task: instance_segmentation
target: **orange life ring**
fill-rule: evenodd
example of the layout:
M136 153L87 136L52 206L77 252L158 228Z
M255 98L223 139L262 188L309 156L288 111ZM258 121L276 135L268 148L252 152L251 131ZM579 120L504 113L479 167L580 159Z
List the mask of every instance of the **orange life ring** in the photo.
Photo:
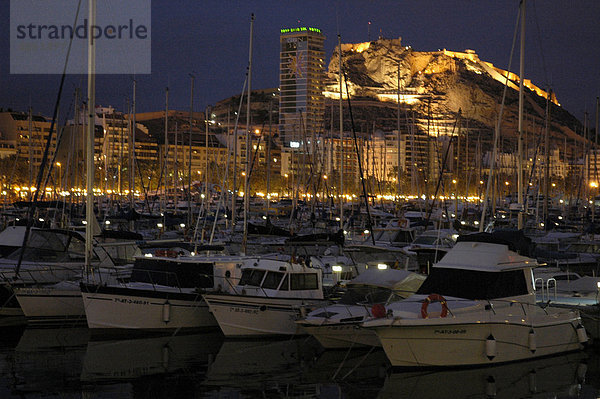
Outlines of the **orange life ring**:
M398 219L397 225L401 228L407 228L409 227L409 223L407 219Z
M372 312L373 317L378 318L385 318L387 313L385 307L383 304L374 304L371 309L371 314Z
M448 312L448 308L447 303L444 297L438 294L430 294L423 302L421 308L421 315L423 319L428 318L428 311L427 313L428 305L432 302L440 302L442 309L440 315L443 318L447 316Z

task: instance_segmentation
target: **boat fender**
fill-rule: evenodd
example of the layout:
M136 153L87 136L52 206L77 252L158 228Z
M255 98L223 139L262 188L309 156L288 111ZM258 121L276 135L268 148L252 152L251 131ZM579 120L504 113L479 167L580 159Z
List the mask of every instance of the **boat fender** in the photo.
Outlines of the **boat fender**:
M536 349L537 349L535 332L532 328L529 333L528 340L528 344L529 348L533 355L534 352L535 354Z
M576 328L577 335L579 343L583 344L586 343L587 343L588 339L587 334L583 325L579 324Z
M485 388L487 398L491 398L496 397L497 393L496 387L495 380L493 376L489 376L486 380L486 390Z
M164 345L162 349L162 365L163 369L167 370L169 365L169 349L168 345Z
M497 354L496 340L491 334L487 337L485 346L486 356L487 356L489 360L493 360Z
M536 373L533 369L529 374L528 376L529 378L529 389L530 393L535 393L537 392L537 388Z
M584 363L579 363L576 371L577 381L581 384L585 383L585 379L587 371L587 365Z
M386 317L387 313L387 312L384 305L379 303L378 304L374 304L371 309L371 314L376 318L382 318Z
M163 322L168 323L170 320L170 304L168 301L163 304L162 313L162 318Z
M267 307L264 305L263 305L259 307L259 310L263 312L266 311Z
M438 302L441 304L442 308L440 315L443 318L447 316L448 312L448 308L447 303L444 297L438 294L430 294L423 302L421 308L421 315L423 319L428 318L428 307L430 303L434 302Z

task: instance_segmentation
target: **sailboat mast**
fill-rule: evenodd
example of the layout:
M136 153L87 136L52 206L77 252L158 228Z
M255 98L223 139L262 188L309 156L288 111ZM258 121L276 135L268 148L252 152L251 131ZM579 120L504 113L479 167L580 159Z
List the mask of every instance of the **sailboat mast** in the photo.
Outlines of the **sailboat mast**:
M246 138L245 142L246 148L245 182L244 187L244 223L242 247L244 254L246 251L248 221L249 199L250 191L249 193L250 158L250 126L251 120L250 116L251 108L251 90L252 68L253 27L254 21L254 15L252 12L251 16L249 50L248 70L247 99L246 128Z
M33 164L32 131L33 133L32 124L32 109L33 108L29 107L28 114L28 147L29 169L29 182L28 189L30 193L29 198L31 201L32 197L32 193L31 188L33 185Z
M398 61L397 80L397 138L396 136L397 144L397 201L401 200L400 199L401 189L401 140L400 125L400 61Z
M524 80L524 58L525 36L525 28L526 0L521 0L521 23L520 46L520 61L519 84L518 131L518 155L517 174L518 180L518 205L519 209L518 214L518 228L520 231L523 227L523 147L523 126Z
M550 164L549 166L550 160L549 135L550 125L550 101L552 93L552 90L550 89L547 95L547 99L546 104L547 108L546 110L545 133L545 154L544 187L543 219L544 226L546 226L548 216L549 198L549 181L550 173L549 175Z
M188 164L188 185L187 200L188 204L187 209L187 219L186 226L188 231L190 231L192 222L191 193L192 186L191 181L191 177L192 149L192 135L193 113L193 101L194 83L195 75L190 74L191 81L190 102L189 129Z
M272 131L271 133L272 125L272 110L273 100L272 96L269 105L269 126L268 135L266 139L266 160L267 158L266 166L267 170L266 171L267 174L266 179L266 214L267 220L269 220L270 196L270 187L271 165L271 143Z
M134 208L135 202L134 196L135 192L135 145L136 123L136 81L134 78L133 83L133 89L132 108L131 112L132 118L131 135L130 162L130 207L133 212ZM133 220L129 229L133 230Z
M343 208L344 202L344 152L343 129L343 116L342 81L343 76L342 73L342 56L341 37L338 33L338 47L339 51L338 55L339 67L339 117L340 139L340 188L339 192L340 206L340 229L344 230L343 229L344 225L344 212Z
M94 199L93 189L94 179L94 139L95 117L95 49L96 43L93 35L90 35L88 46L88 100L87 104L88 116L88 124L86 154L86 227L85 254L85 264L86 272L90 270L90 263L92 256L94 205L93 207ZM90 25L94 27L96 20L96 0L89 0L89 17Z
M163 172L164 180L164 189L162 201L163 226L166 226L166 206L168 202L168 176L167 178L168 164L169 145L168 136L168 123L169 101L169 89L170 88L166 87L165 94L165 122L164 135L165 133L164 142Z

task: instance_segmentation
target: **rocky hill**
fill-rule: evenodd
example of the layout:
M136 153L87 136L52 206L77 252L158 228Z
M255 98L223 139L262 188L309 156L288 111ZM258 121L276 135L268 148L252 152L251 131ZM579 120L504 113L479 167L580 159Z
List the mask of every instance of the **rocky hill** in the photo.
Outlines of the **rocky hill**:
M380 39L372 42L352 44L342 44L342 60L346 74L351 98L375 100L390 103L390 108L397 108L398 94L403 109L407 108L416 113L416 119L433 121L455 119L460 109L463 118L476 125L493 130L497 122L503 90L508 76L508 87L502 127L503 138L510 139L516 137L517 126L519 77L480 59L473 49L462 52L443 50L432 52L417 52L409 46L403 46L400 39ZM556 96L551 94L552 140L563 142L564 138L576 142L582 139L577 133L582 131L581 123L559 105ZM526 128L532 133L544 125L547 93L528 80L523 80L526 90L525 117L529 124ZM339 66L338 57L339 48L336 48L329 64L328 71L329 83L326 91L336 98L339 94L338 83Z

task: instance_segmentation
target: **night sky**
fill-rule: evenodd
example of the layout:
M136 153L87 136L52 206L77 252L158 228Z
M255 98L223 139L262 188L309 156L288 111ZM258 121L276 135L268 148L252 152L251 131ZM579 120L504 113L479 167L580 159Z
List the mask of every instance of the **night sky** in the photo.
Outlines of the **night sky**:
M359 42L377 39L381 35L386 38L402 37L403 43L418 51L475 49L481 59L507 70L519 4L518 0L465 0L459 1L407 0L371 1L365 0L311 1L270 0L266 1L178 1L152 0L152 75L137 75L137 112L163 110L165 86L170 86L170 109L189 110L190 72L196 75L194 102L196 111L240 92L245 78L248 57L250 14L255 13L252 89L277 87L279 83L279 29L285 27L312 26L320 28L325 35L326 65L331 56L339 31L343 42ZM525 75L543 89L551 85L563 107L582 120L586 109L594 123L596 98L600 93L600 0L527 0L526 62ZM51 117L60 79L59 75L10 75L9 70L9 1L3 0L0 4L1 27L3 33L0 37L0 63L0 107L25 111L30 104L35 111ZM126 100L132 96L132 75L99 75L97 79L97 104L113 106L119 110L125 110ZM61 109L66 109L73 100L75 87L86 88L86 76L70 75L66 83ZM518 73L518 42L511 70Z

